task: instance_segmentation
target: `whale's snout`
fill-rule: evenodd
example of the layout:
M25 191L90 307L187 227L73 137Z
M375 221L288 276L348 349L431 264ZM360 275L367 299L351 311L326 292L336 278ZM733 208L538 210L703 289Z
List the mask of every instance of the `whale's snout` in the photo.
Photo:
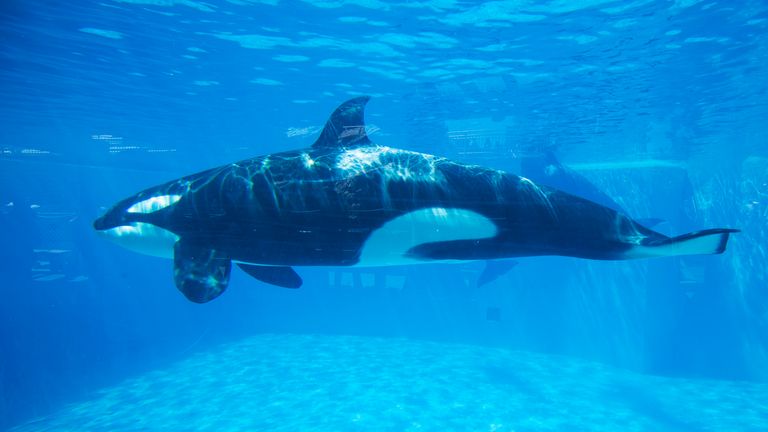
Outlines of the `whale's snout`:
M108 228L104 216L97 218L93 223L93 228L97 231L102 231Z

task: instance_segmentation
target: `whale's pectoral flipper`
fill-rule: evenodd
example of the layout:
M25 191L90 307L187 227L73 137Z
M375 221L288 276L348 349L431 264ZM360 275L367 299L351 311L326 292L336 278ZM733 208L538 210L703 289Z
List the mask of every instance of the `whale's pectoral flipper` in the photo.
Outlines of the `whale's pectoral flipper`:
M219 296L226 288L229 282L231 270L231 261L229 257L218 251L193 244L182 239L174 244L174 281L178 289L190 300L197 303L205 303Z
M480 287L494 281L507 273L519 263L513 260L486 260L484 269L477 281L477 286Z
M671 238L665 237L661 239L647 240L638 245L631 248L627 253L627 258L637 258L691 255L720 254L725 251L728 240L731 233L740 232L736 229L709 229L690 233Z
M303 282L301 278L291 267L279 266L269 266L253 265L238 263L240 268L251 276L263 282L274 285L286 288L299 288Z

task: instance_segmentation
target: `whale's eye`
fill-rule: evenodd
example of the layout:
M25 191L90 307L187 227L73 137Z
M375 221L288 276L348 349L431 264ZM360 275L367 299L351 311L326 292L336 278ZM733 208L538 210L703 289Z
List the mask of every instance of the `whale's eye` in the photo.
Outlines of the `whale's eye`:
M140 213L145 214L154 212L160 210L178 202L181 198L181 195L163 195L149 198L134 204L127 209L127 213Z

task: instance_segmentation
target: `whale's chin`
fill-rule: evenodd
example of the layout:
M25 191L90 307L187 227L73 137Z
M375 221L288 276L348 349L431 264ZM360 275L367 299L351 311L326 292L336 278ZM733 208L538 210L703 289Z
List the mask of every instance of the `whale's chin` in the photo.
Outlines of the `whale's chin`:
M173 250L175 243L179 240L179 236L165 229L161 228L149 223L136 222L128 225L124 225L96 231L98 235L123 247L132 251L151 256L170 259L173 259Z

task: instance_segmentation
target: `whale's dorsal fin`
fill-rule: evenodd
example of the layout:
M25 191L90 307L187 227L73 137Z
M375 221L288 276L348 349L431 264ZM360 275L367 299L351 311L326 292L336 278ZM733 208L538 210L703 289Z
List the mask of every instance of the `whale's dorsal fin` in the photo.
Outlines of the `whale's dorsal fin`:
M346 148L370 144L365 130L364 111L365 106L371 97L367 96L362 96L347 101L342 104L332 113L319 137L315 142L312 147L316 149L325 149Z

